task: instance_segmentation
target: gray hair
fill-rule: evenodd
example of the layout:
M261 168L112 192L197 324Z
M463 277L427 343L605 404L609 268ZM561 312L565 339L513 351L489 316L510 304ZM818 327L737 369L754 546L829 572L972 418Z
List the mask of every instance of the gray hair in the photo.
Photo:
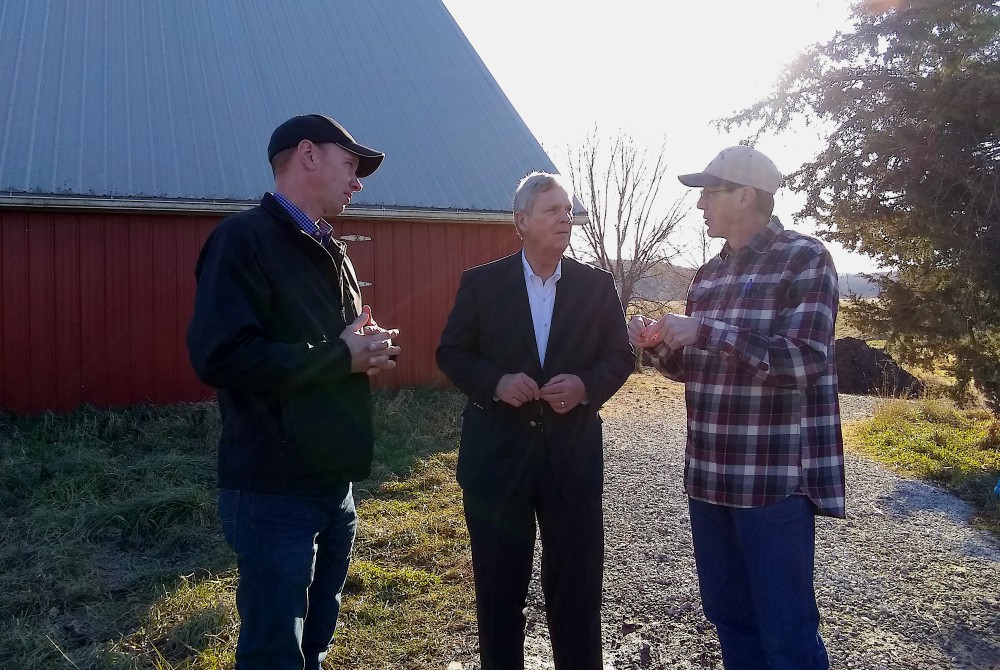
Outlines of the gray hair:
M568 187L564 178L560 175L546 172L534 171L522 178L515 192L513 200L513 213L520 213L529 214L534 204L537 195L557 187L563 189L572 199L572 189Z
M774 194L759 188L751 187L755 192L754 211L768 219L772 216L775 204ZM719 185L723 186L727 190L734 190L745 186L745 185L722 179Z

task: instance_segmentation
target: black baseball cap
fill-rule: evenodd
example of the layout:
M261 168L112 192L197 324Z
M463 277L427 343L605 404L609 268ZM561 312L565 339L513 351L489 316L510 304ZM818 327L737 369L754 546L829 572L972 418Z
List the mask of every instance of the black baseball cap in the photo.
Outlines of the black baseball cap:
M351 134L340 124L328 116L317 114L295 116L282 123L273 132L268 145L268 157L269 163L276 154L286 149L295 147L303 140L309 140L315 143L333 143L360 158L356 177L361 178L369 176L377 170L384 158L384 153L357 143Z

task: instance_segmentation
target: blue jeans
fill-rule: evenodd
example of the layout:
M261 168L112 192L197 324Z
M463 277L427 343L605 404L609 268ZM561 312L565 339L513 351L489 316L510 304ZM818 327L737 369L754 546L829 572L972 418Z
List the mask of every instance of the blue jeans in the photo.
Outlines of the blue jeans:
M319 670L333 638L357 523L351 484L346 484L325 497L300 497L262 494L249 491L221 490L219 496L219 514L226 541L236 553L239 575L237 602L241 623L236 652L236 670Z
M819 617L813 586L815 519L812 504L804 495L793 495L777 503L758 508L734 508L688 499L696 563L704 613L717 629L725 668L729 670L828 670L829 660L818 629Z

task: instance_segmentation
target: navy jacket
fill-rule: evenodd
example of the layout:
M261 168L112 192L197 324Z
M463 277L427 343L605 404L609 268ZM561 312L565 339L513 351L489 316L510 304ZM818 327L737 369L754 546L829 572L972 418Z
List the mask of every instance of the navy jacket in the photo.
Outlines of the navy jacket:
M539 468L547 458L563 493L572 498L601 496L603 481L603 450L600 408L623 384L634 369L634 354L628 340L624 314L610 273L568 258L562 259L562 275L558 282L544 366L540 365L520 253L465 271L436 354L439 368L470 399L464 411L457 480L465 490L490 498L517 496L530 491ZM561 416L551 411L547 403L536 401L517 408L492 399L498 382L504 374L526 372L540 387L557 374L568 373L581 377L590 401Z
M222 422L218 471L220 487L289 495L321 495L335 485L368 477L374 452L368 376L350 372L351 355L340 334L360 310L360 291L344 245L335 241L329 250L300 229L281 204L267 193L259 206L224 219L206 241L196 267L197 286L194 313L186 338L192 363L200 380L217 388Z

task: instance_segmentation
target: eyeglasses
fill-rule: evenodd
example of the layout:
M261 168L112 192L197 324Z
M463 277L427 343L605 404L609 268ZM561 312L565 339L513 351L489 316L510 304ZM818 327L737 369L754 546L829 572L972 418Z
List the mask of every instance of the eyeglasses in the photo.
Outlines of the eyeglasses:
M704 188L700 191L700 195L699 199L708 199L710 195L723 192L732 192L742 187L738 186L733 187L726 187L711 189Z

